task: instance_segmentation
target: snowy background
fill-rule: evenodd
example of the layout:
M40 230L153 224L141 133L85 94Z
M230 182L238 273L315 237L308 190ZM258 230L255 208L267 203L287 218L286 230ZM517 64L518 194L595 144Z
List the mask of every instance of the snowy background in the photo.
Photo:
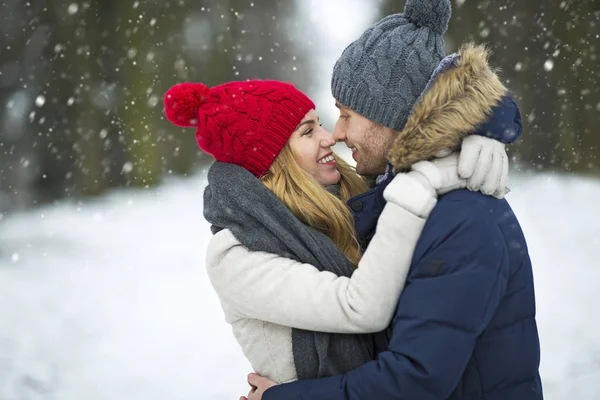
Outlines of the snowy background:
M93 400L236 399L247 391L245 378L250 369L224 320L218 301L210 285L203 264L209 229L202 217L202 192L206 183L203 173L194 178L171 181L155 191L121 190L97 201L62 204L16 215L4 221L0 235L0 400ZM598 317L600 270L596 252L600 245L600 208L596 205L600 194L600 182L550 175L518 176L508 198L520 219L530 247L537 287L538 317L542 346L542 371L547 400L597 400L600 396L600 321Z
M206 183L203 170L190 178L172 178L156 189L117 189L103 197L87 200L62 200L53 205L0 217L0 400L157 400L236 399L247 392L246 374L251 371L229 329L204 269L205 248L210 232L202 216L202 192ZM600 267L597 254L600 243L599 181L545 173L527 175L515 170L509 200L519 217L528 240L535 271L539 325L542 344L542 375L547 400L596 400L600 398L600 320L597 306L600 302ZM336 114L328 91L331 66L346 44L374 18L374 11L359 0L329 1L301 1L303 16L299 28L312 30L320 40L310 57L319 72L313 84L323 89L315 99L326 122Z

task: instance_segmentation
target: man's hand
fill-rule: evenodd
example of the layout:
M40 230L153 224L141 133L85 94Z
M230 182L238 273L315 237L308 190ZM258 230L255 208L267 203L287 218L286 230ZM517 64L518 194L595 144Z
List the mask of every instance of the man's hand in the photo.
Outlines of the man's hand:
M261 400L263 395L266 390L273 386L277 385L277 383L266 378L262 377L254 373L248 374L248 382L251 387L251 389L247 396L248 397L243 396L238 400Z

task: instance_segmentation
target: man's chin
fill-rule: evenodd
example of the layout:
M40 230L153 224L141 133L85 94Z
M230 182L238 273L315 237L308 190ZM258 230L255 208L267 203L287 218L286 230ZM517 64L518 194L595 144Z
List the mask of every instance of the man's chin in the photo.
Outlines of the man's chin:
M362 164L358 162L357 163L355 169L358 174L364 177L371 178L372 178L376 177L385 173L385 165L383 168L379 167L375 167L367 165Z
M364 164L366 163L357 162L356 167L356 172L360 175L368 177L369 176L379 175L372 166L366 165Z
M355 167L356 172L360 175L365 176L366 176L366 172L367 172L365 168L361 165L358 161Z

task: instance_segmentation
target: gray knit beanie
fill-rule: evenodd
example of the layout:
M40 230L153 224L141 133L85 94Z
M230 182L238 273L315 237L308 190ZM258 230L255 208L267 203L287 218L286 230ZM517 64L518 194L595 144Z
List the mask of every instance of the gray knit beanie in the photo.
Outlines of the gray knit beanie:
M450 0L407 0L404 13L387 16L365 31L360 38L349 45L335 64L331 84L333 97L343 105L372 120L390 128L400 131L404 126L413 107L424 90L433 72L445 55L443 36L447 29L451 14Z

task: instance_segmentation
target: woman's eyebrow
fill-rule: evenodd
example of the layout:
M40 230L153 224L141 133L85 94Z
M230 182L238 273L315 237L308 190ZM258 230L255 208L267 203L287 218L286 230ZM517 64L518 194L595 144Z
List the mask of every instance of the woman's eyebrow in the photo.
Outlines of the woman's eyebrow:
M308 124L314 124L315 122L315 121L311 119L312 120L307 120L300 123L295 129L296 130L297 130L302 126Z

